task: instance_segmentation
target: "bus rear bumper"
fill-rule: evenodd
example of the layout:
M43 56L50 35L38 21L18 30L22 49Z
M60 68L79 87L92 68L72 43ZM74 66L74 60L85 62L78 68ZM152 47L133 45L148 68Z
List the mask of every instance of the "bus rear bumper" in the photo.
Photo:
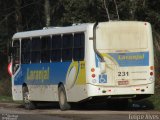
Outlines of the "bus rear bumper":
M154 84L139 85L135 86L128 86L114 87L102 86L98 86L90 84L87 85L88 91L88 97L105 96L108 98L116 98L118 99L125 98L142 99L146 97L148 97L153 94L154 94Z

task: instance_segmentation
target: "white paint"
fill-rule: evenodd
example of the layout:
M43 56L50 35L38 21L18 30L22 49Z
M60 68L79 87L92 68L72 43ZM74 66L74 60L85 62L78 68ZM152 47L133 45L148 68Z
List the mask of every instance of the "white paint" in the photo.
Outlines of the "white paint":
M66 82L66 86L68 90L72 88L75 83L76 79L76 77L78 73L77 72L79 71L76 71L76 67L74 67L76 66L72 67L68 75L67 74Z

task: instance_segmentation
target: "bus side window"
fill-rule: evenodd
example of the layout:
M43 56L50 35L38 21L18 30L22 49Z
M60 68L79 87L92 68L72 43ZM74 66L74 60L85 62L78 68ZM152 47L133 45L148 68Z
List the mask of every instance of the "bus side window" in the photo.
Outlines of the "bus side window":
M22 48L21 58L21 62L22 64L26 64L30 63L31 57L31 52L30 54L31 46L31 42L30 38L26 39L22 39L21 43L22 45L21 50Z
M13 61L13 67L12 68L13 74L16 72L19 67L20 61L20 41L19 40L15 40L13 43L13 55L12 53Z
M74 45L73 56L73 60L78 61L83 61L84 59L84 49L85 43L84 45L85 41L85 37L84 33L75 33L74 36Z
M51 61L56 62L60 62L61 61L62 51L62 40L61 35L55 35L57 36L52 36L51 45Z
M31 52L31 62L34 63L40 63L41 57L41 41L40 37L36 37L38 38L32 38Z
M73 35L71 34L64 34L63 37L63 42L62 55L62 61L72 61L72 57L73 51L72 53L73 47Z
M42 43L41 48L41 62L45 63L46 62L50 62L50 56L51 42L51 37L49 36L45 36L47 37L42 37L41 40Z

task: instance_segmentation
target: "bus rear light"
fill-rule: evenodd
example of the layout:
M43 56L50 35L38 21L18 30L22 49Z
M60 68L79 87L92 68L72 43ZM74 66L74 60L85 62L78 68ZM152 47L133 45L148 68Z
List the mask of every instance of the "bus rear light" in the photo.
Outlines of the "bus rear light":
M96 75L94 74L92 74L92 78L95 78Z
M91 72L95 72L95 69L93 68L91 68Z
M11 61L8 65L8 72L11 77L12 75L12 65Z
M152 72L150 72L150 74L152 77L154 73Z
M154 66L150 66L150 70L154 70Z

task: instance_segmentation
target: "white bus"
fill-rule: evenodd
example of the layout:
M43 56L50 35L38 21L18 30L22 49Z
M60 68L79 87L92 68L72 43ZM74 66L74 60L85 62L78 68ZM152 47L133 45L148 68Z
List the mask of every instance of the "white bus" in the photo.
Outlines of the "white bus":
M39 30L15 33L13 37L12 48L12 90L13 100L23 100L26 108L29 109L33 109L36 102L41 101L55 101L59 102L60 108L62 110L66 110L70 108L69 102L78 102L90 100L97 100L97 99L106 101L109 99L120 99L124 100L133 99L142 99L154 94L154 84L155 82L153 44L151 26L148 22L128 21L109 21L111 22L106 22L81 24L67 27L58 27Z

